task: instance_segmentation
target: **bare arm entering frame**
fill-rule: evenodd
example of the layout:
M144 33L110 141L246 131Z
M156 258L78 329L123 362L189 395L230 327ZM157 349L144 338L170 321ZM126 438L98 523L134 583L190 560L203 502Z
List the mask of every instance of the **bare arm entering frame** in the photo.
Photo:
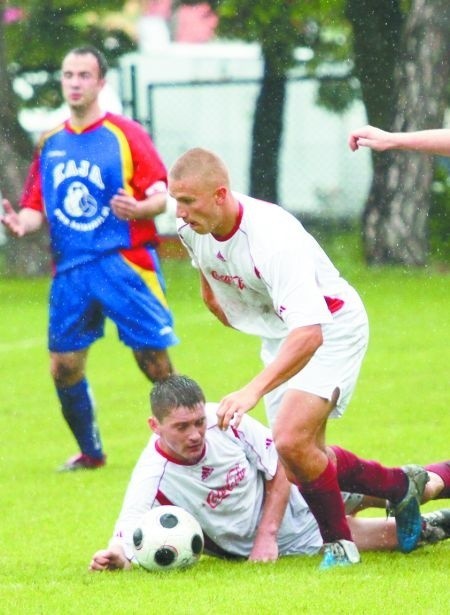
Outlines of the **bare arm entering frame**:
M351 132L348 139L349 146L352 151L356 151L361 147L368 147L376 151L381 152L389 150L407 150L420 152L437 155L450 156L450 129L434 129L410 132L388 132L372 126L368 125Z

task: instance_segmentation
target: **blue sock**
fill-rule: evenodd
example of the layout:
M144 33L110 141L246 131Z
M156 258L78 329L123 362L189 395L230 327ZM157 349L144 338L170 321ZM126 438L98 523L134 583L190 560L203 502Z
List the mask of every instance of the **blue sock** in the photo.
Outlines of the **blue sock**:
M84 377L81 381L70 387L66 387L56 388L62 407L62 413L78 444L82 453L97 458L103 457L101 441L95 418L94 405L87 381Z

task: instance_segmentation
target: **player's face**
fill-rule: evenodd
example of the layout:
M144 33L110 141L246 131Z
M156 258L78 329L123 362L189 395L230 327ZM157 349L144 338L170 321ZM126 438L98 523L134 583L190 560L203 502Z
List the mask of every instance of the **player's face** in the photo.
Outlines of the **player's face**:
M177 206L176 211L176 215L192 228L192 230L199 234L206 234L213 233L219 235L227 234L225 229L226 223L224 217L224 210L221 204L223 201L223 192L224 188L218 188L214 189L205 185L199 178L193 177L175 181L169 178L169 191L171 195L176 201Z
M95 56L89 53L85 54L81 54L69 53L65 58L62 65L62 73L61 82L63 95L70 108L75 111L83 111L88 110L92 105L97 103L98 96L105 83L104 79L100 78L98 62Z
M195 463L199 461L204 454L206 426L206 420L204 404L200 403L192 408L182 406L174 409L159 423L153 416L149 420L150 427L160 436L159 445L164 452L171 457L183 463Z

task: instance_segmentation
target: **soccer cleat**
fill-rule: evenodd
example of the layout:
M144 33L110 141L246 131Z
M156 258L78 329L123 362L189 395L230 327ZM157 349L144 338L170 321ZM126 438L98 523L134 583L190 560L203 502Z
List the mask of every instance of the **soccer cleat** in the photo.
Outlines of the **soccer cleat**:
M84 453L80 453L68 459L63 465L58 468L57 472L68 472L86 469L96 469L105 465L106 461L106 456L104 455L100 458L93 457Z
M388 509L388 513L394 516L396 521L396 531L399 548L403 553L408 553L415 549L421 537L422 524L422 520L420 512L420 504L425 487L429 479L428 474L425 469L417 465L408 465L401 467L408 479L408 488L406 493L402 500L397 504L389 503Z
M325 543L323 548L324 556L320 565L320 570L326 570L340 566L346 566L359 563L361 561L357 546L351 541L343 539L330 543Z
M427 513L422 515L422 524L421 543L433 544L442 540L450 538L450 509L442 509Z

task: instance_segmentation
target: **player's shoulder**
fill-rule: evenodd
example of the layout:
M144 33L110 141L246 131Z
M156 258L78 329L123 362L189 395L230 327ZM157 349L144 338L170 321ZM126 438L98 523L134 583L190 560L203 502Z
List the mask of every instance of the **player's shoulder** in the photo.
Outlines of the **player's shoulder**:
M243 221L249 220L250 224L252 220L257 219L258 221L258 228L261 228L261 223L265 220L267 220L269 224L277 221L287 224L291 224L294 222L298 222L294 216L284 208L277 204L259 199L233 191L234 195L243 206L244 214Z
M168 461L166 457L158 450L157 442L159 438L158 434L152 433L147 443L141 452L138 458L133 471L134 475L149 477L155 477L159 476L163 473Z
M217 426L217 416L216 412L218 407L218 403L214 402L207 402L205 405L205 413L207 421L207 428L212 428Z
M37 150L41 150L47 142L51 140L53 136L54 137L60 134L66 130L67 121L64 121L51 128L42 132L39 136L36 147Z
M221 438L230 438L234 439L238 436L235 429L231 426L225 430L220 429L218 425L217 414L217 409L219 404L215 402L207 402L205 405L205 412L207 423L207 429L208 437L212 434Z
M124 115L107 112L104 117L104 125L109 123L126 132L131 133L143 134L149 136L143 125L136 121Z
M275 204L236 193L235 195L243 207L243 215L240 230L247 236L251 250L256 258L258 254L261 259L266 260L269 254L273 254L280 251L284 251L306 233L304 228L295 216L280 206ZM268 238L270 238L270 250L268 253Z

